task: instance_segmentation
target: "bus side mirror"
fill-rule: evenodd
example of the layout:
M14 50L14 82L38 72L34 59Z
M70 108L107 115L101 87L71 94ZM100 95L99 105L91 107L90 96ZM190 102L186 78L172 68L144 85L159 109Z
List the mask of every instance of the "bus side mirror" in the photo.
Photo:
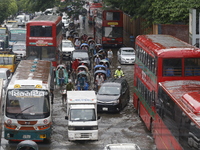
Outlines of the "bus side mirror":
M68 120L68 116L65 116L65 119Z

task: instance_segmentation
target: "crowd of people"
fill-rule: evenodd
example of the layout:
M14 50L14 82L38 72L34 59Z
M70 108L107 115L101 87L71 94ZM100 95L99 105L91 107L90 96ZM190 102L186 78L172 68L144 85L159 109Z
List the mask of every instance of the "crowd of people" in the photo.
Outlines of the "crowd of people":
M97 90L99 90L99 89L106 79L112 77L110 69L112 66L114 56L113 52L110 47L109 51L104 50L101 44L96 43L93 37L89 37L88 35L84 34L80 36L76 30L80 28L80 23L79 16L78 18L74 18L74 19L70 24L68 29L66 33L66 39L71 40L75 47L75 49L80 49L88 51L90 56L92 59L92 64L93 68L89 71L93 71L93 74L88 71L86 71L90 69L82 70L77 68L81 65L83 66L85 65L80 58L76 58L71 63L67 62L66 65L66 69L68 73L68 81L66 85L66 91L77 90L86 90L91 89L90 84L91 83L95 84L92 87ZM124 76L124 74L121 68L121 66L117 66L119 67L114 71L113 76L115 78L120 78ZM85 16L82 16L82 23L84 26L86 20ZM88 78L89 75L93 75L93 82L90 82L91 78ZM98 69L96 71L94 68L99 65ZM60 78L63 78L62 74L59 74ZM98 71L101 70L103 71ZM61 79L60 80L61 83Z

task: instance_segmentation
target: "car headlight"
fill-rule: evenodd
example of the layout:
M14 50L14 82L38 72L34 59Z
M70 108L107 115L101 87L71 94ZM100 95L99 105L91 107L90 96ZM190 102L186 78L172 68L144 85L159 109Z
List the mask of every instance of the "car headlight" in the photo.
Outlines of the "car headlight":
M69 126L68 125L68 130L75 130L75 127Z
M90 129L94 130L98 130L98 126L94 126Z
M118 104L119 103L119 99L116 100L112 102L115 104Z
M125 58L121 58L121 61L125 61Z
M3 85L4 89L7 83L7 81L5 80L3 80Z

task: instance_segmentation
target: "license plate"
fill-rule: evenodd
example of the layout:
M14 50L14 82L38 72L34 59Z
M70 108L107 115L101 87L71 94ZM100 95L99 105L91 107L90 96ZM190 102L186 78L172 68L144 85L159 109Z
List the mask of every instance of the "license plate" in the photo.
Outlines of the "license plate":
M108 108L104 107L101 109L104 111L108 111Z
M23 135L23 138L26 139L30 139L31 137L31 135Z

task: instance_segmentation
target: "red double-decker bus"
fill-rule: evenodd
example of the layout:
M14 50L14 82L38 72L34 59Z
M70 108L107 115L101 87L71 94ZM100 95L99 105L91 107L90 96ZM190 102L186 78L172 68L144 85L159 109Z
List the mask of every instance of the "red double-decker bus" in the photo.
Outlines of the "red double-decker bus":
M122 46L123 44L123 12L120 10L112 9L108 9L108 8L104 10L103 9L99 9L97 12L97 17L95 18L94 37L96 43L102 44L103 47L115 47Z
M156 113L153 125L153 137L154 135L156 145L158 150L165 149L172 150L199 150L200 146L200 114L200 81L190 80L179 80L175 81L167 81L159 83L158 98L156 101Z
M102 4L97 2L94 2L89 5L88 16L88 22L89 24L93 24L94 22L95 17L97 16L98 8L101 8L102 6Z
M62 47L62 19L60 16L54 15L41 15L30 21L26 24L27 33L26 36L26 53L27 59L32 59L30 60L37 58L40 60L45 60L52 61L53 65L53 66L57 66L57 64L61 63L62 57L61 53Z
M169 35L139 35L136 39L135 45L136 53L136 59L134 67L134 83L133 100L133 104L139 115L145 124L148 130L152 131L153 123L155 119L156 111L156 100L158 97L158 86L159 82L167 81L186 80L193 80L200 81L200 49Z

